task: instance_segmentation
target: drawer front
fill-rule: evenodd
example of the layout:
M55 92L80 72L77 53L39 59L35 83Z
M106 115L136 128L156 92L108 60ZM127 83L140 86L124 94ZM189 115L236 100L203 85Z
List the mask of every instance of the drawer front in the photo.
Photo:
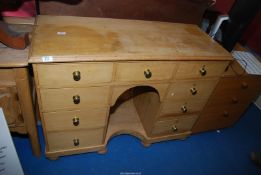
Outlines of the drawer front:
M87 84L98 83L110 82L112 78L113 67L113 63L87 63L75 64L70 63L66 64L48 64L40 65L42 64L37 65L37 70L39 82L40 87L53 87L51 88L60 87L78 87L83 86Z
M160 62L149 62L129 63L119 63L117 64L116 81L122 81L120 82L131 81L141 81L160 80L166 80L171 79L174 70L176 66L173 62L162 62L158 61Z
M47 133L47 136L49 149L48 151L64 150L69 149L75 149L83 147L88 147L101 145L103 142L104 128L99 128L101 129L93 129L76 131L60 132L51 132Z
M75 88L53 89L40 89L41 98L42 106L42 111L45 112L60 110L67 110L84 109L87 107L102 107L107 106L108 102L109 91L109 87L105 86L106 87L99 87L79 88Z
M214 92L213 97L209 103L212 105L230 104L237 103L249 103L249 101L251 101L261 93L261 76L257 77L258 76L247 76L245 77L230 77L222 78L218 84Z
M161 110L160 115L175 114L179 115L189 113L200 111L201 111L207 102L207 99L191 99L187 101L165 101L162 105L162 106Z
M205 120L203 121L216 119L221 118L219 119L228 118L239 118L242 113L246 110L250 103L246 104L242 104L238 103L240 104L225 105L227 104L219 105L208 105L204 110L201 115L200 118L200 120Z
M98 108L94 109L92 108L86 109L86 108L83 110L67 111L55 112L43 113L46 131L61 131L65 130L82 129L100 128L105 126L106 122L107 114L107 108Z
M197 115L186 115L188 116L175 117L175 118L162 121L160 121L156 122L152 131L152 134L174 134L183 132L190 131L196 121L198 117Z
M168 93L166 98L170 100L186 100L191 98L194 99L206 99L210 96L218 81L218 79L210 79L212 80L208 80L190 81L177 81L170 86Z
M175 77L177 79L181 79L200 78L215 77L219 77L225 70L228 64L228 61L187 61L185 62L179 62L178 65L177 71Z
M229 127L235 123L242 115L247 108L249 106L246 104L239 104L235 105L225 105L208 107L207 109L203 111L196 123L192 129L193 133L201 132L211 130L218 129L226 127Z

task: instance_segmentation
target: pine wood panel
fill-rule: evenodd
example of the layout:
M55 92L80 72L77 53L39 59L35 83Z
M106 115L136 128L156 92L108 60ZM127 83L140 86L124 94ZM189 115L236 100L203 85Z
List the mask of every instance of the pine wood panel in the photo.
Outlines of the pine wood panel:
M38 156L40 156L41 152L36 123L36 119L34 113L33 103L32 94L32 90L30 85L30 81L28 68L15 68L14 71L15 72L17 92L19 100L19 103L21 107L21 110L26 128L27 132L29 136L32 147L33 153Z
M59 110L83 109L86 107L95 107L106 106L108 103L109 93L109 89L108 85L103 87L99 87L79 88L74 88L52 89L40 89L41 98L42 104L42 110L43 112L47 112ZM79 104L75 104L73 100L73 96L77 96L77 94L80 98L80 102Z
M187 61L185 62L179 62L178 68L175 77L177 79L186 79L199 78L218 77L224 72L229 62L221 61ZM203 66L206 71L206 75L202 76L200 72L200 69L203 68Z
M15 86L11 86L13 87L0 87L0 107L4 109L3 110L8 125L18 125L22 123L23 123L23 118L21 117L21 113L20 106L18 100L17 94L17 90Z
M176 65L172 62L162 62L156 61L158 62L146 61L148 62L124 63L119 63L117 64L116 73L116 78L115 76L116 81L141 81L160 80L167 80L172 78L174 69L175 69ZM151 73L151 77L147 78L145 77L144 72Z
M37 27L34 31L34 35L31 49L29 62L34 63L39 62L43 62L42 57L47 56L53 56L53 62L84 61L97 61L128 60L196 60L231 60L230 54L208 36L195 25L168 23L164 22L112 19L80 17L46 16L37 16Z
M86 147L100 145L103 143L103 136L104 128L99 128L101 129L93 129L76 131L56 132L50 132L47 134L48 144L49 146L48 151L62 150L71 149L77 149L82 147ZM79 139L79 146L75 146L74 143L74 139Z
M59 87L78 87L90 84L109 82L111 81L113 72L113 63L83 63L79 64L75 63L72 63L68 64L41 64L37 65L37 68L38 76L42 78L39 79L39 86L44 87L56 88ZM73 73L77 71L81 72L80 73L80 80L76 81L75 79L74 81Z
M28 51L29 49L27 48L23 50L18 50L5 47L0 48L0 67L8 67L6 68L15 67L24 67L28 65Z
M44 113L43 114L45 125L46 131L60 131L67 130L82 129L86 129L104 127L106 123L107 115L107 108L86 108L81 110L67 111L54 112ZM79 123L78 125L73 125L73 121L74 117L78 119Z
M158 94L154 92L147 92L138 95L134 97L133 101L134 103L138 114L141 122L147 134L147 135L151 135L151 130L153 126L153 124L158 113L161 105Z
M5 69L7 68L3 69L1 67L0 72L0 85L3 86L15 86L15 75L13 69Z

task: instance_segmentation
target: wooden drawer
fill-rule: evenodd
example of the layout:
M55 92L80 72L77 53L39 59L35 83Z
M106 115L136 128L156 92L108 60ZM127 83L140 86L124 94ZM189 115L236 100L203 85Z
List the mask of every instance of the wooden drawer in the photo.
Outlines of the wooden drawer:
M201 111L207 102L207 99L192 99L185 101L181 100L177 101L165 101L162 105L160 113L160 115L175 114L179 115L189 113L200 111Z
M232 104L228 105L224 104L220 105L208 105L204 110L200 116L200 119L205 121L207 120L211 120L219 118L239 118L240 116L246 109L248 107L250 103L246 103L242 104L241 103L237 104Z
M63 150L70 149L76 149L82 147L86 147L97 146L102 144L104 139L103 140L104 132L104 128L99 128L101 129L93 129L76 131L60 132L51 132L47 133L48 145L49 151Z
M103 87L99 87L79 88L75 88L53 89L40 89L41 98L42 106L42 111L45 112L53 111L58 110L67 110L84 109L87 107L102 107L107 106L108 102L109 91L109 87L105 86ZM77 98L80 99L79 103L77 104L78 101Z
M173 117L175 118L168 119L161 121L156 122L153 128L152 133L153 134L172 134L179 133L183 132L190 131L198 117L197 115L186 115L188 116Z
M186 100L191 98L194 99L205 99L209 98L209 97L216 85L218 81L218 79L210 79L212 80L208 80L188 81L176 81L176 82L171 84L166 98L169 100Z
M46 131L58 131L67 130L80 129L84 129L97 128L104 127L106 123L107 113L107 109L106 107L104 108L88 108L83 110L67 111L55 112L43 113L44 120L45 124L45 127Z
M221 79L217 86L215 90L212 98L210 102L208 102L212 105L230 104L233 103L250 103L248 102L254 100L255 97L261 93L261 76L245 76L243 77L226 77Z
M224 72L229 62L227 61L188 61L184 62L179 62L178 65L177 71L175 77L177 79L182 79L199 78L218 77Z
M141 81L160 80L167 80L172 78L173 72L176 66L173 62L164 62L160 61L156 62L148 62L143 62L123 63L119 63L117 64L116 81L124 81L122 82L129 81Z
M65 64L44 64L35 65L37 68L38 77L39 81L39 85L42 87L53 87L51 88L60 87L81 87L88 84L99 83L110 82L112 78L113 67L113 63L83 63L75 64L71 63L67 63Z
M212 106L207 108L203 111L198 120L192 129L194 134L195 133L210 130L218 129L231 126L233 124L238 120L247 108L249 104L238 104L236 105L230 105Z

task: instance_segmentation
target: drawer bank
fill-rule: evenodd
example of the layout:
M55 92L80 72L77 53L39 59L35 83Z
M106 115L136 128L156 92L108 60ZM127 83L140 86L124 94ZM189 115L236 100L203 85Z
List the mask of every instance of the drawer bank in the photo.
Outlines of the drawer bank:
M138 137L145 146L149 146L151 143L174 139L184 139L194 133L231 126L241 115L251 101L260 91L260 81L255 81L261 77L247 75L244 71L237 73L231 66L238 66L229 53L194 25L134 20L127 20L99 18L54 16L38 16L30 50L29 62L33 64L39 106L46 146L46 156L51 159L55 159L61 156L96 151L105 154L107 142L114 136L121 134L130 134Z

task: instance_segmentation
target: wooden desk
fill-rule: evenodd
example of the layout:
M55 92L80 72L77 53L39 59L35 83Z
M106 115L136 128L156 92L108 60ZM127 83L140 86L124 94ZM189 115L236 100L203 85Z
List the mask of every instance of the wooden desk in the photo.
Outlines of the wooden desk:
M33 36L29 62L33 64L38 98L46 145L46 154L48 158L54 159L60 156L93 151L106 152L106 146L111 137L121 134L131 134L141 139L144 145L148 147L151 143L173 139L184 139L192 133L195 122L200 118L211 95L217 84L232 60L231 55L194 25L143 21L94 18L53 16L38 16L37 23Z

